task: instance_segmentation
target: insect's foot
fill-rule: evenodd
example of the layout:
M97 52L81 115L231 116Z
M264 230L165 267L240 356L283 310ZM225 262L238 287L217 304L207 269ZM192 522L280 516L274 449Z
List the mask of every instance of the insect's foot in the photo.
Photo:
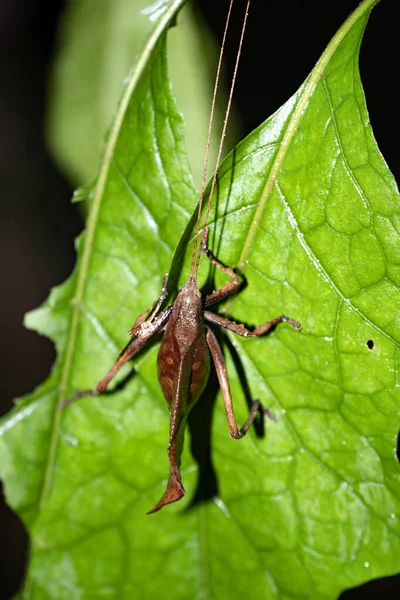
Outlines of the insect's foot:
M254 400L253 403L254 410L258 410L258 411L261 415L265 415L272 421L277 423L277 419L275 415L270 409L266 407L258 400Z
M98 394L98 392L95 388L95 390L82 390L78 391L74 394L68 398L61 401L56 406L60 409L64 408L70 404L85 396L94 396Z
M267 416L271 421L276 422L277 422L277 418L273 412L268 408L264 407L261 404L260 409L261 409L263 414Z
M302 330L301 329L301 325L299 322L288 317L284 317L283 316L282 321L286 322L290 324L298 331Z

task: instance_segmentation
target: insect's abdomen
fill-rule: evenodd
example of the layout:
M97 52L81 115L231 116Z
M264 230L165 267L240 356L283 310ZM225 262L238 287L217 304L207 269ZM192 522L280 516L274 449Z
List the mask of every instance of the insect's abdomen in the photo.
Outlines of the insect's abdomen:
M204 388L208 380L210 372L210 356L204 332L198 340L194 351L189 391L190 390L189 406L193 405L198 399Z
M161 387L170 408L173 402L174 390L174 383L179 367L181 358L178 344L174 335L166 331L159 350L158 359L158 375ZM210 356L204 333L202 332L196 340L190 352L190 358L192 358L189 384L188 387L188 405L191 406L196 402L207 383L210 371Z
M167 324L161 344L158 356L158 374L161 387L171 409L177 400L182 408L186 405L189 409L196 402L207 382L210 370L210 357L205 335L202 313L201 297L196 284L190 280L180 292L175 302L171 316ZM177 390L179 397L175 399L174 395Z
M174 336L170 335L168 336L166 331L162 340L159 351L157 364L159 381L164 395L170 408L172 404L174 387L174 376L178 368L180 354L178 345Z

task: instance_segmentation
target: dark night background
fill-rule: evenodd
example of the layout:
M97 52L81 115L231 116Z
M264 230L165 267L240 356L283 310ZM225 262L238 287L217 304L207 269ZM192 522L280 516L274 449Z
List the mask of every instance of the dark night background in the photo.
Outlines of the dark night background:
M27 393L46 378L54 358L54 349L49 341L21 327L24 313L42 303L53 286L63 281L71 273L75 258L73 240L83 226L77 207L70 204L72 189L56 168L46 150L43 132L48 72L55 50L56 27L64 5L62 0L47 3L36 0L0 0L0 186L2 197L0 228L0 269L2 284L0 316L1 340L0 414L11 409L13 398ZM310 71L329 40L358 2L351 0L340 0L330 3L318 1L268 2L264 0L254 0L235 94L236 104L245 133L249 133L291 96ZM397 180L400 176L399 147L400 124L397 118L399 103L399 62L398 3L384 0L373 10L361 51L360 67L373 129L380 148ZM18 587L24 572L27 538L19 521L0 498L0 599L9 599ZM400 576L370 583L341 597L345 599L400 598ZM199 0L199 5L219 40L222 33L227 1ZM228 42L227 61L233 62L237 36L233 30Z

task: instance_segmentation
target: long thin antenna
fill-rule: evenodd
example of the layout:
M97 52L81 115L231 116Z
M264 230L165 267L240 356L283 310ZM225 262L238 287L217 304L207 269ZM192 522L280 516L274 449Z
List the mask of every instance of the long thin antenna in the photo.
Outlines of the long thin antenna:
M196 258L198 245L199 229L205 187L207 170L211 140L212 125L214 116L217 92L220 78L220 74L222 61L231 13L234 0L230 0L230 3L226 20L225 26L219 57L213 93L208 130L207 139L203 169L197 217L195 238L192 259L190 277L196 277L198 267Z
M203 174L200 202L196 227L196 236L193 255L191 271L191 276L197 276L198 269L201 256L201 247L204 233L204 229L207 224L213 195L215 188L217 177L227 125L231 108L232 100L242 48L251 0L248 0L246 6L236 59L231 85L218 151L217 157L210 190L200 243L198 243L200 218L203 200L206 174L207 163L205 163ZM226 24L223 42L221 46L220 61L218 66L217 77L219 77L219 73L226 33L232 6L232 1L231 1ZM208 161L208 152L210 143L212 119L212 115L211 117L207 142L206 158ZM211 114L213 115L215 100L214 95ZM216 85L214 89L215 96L218 82L216 80Z

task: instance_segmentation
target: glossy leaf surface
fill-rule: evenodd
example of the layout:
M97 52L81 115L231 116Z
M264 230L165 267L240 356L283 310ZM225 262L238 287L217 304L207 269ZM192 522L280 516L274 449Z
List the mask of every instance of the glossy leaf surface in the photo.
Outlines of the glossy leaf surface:
M59 356L50 379L4 419L0 427L0 463L9 503L22 517L32 536L31 558L23 597L37 599L133 598L139 589L143 598L203 598L336 598L341 590L398 570L400 479L395 450L399 425L398 350L400 338L399 302L399 199L397 187L373 139L358 71L358 50L374 0L366 0L344 24L301 89L271 118L242 142L220 167L217 208L212 215L213 248L221 260L242 270L248 286L224 308L236 319L252 325L284 313L302 322L301 334L284 324L261 340L231 338L232 352L239 355L252 397L262 399L276 415L278 422L267 422L263 438L252 431L241 441L230 440L219 395L213 412L211 448L217 481L214 497L185 511L196 491L197 469L186 444L182 468L186 499L150 517L144 514L163 493L167 476L168 413L155 376L156 343L137 358L133 374L118 391L97 399L84 399L62 412L56 409L57 401L79 388L91 387L112 363L137 315L157 299L163 273L169 270L172 255L197 199L183 153L182 124L166 80L165 39L155 40L181 2L171 2L132 77L125 111L118 113L94 197L86 236L79 241L80 259L72 279L52 292L48 302L28 318L28 325L55 339ZM247 418L244 387L227 350L228 365L239 422ZM198 420L191 443L206 441L210 422Z

